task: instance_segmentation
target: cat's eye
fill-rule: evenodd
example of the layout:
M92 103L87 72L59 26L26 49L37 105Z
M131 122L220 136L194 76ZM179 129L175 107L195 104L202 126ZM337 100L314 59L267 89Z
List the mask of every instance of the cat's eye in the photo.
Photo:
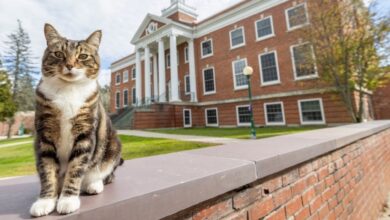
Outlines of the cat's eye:
M57 58L62 59L64 58L64 54L62 52L58 51L53 54L57 57Z
M83 60L87 59L88 57L88 55L86 54L80 54L78 57L78 59Z

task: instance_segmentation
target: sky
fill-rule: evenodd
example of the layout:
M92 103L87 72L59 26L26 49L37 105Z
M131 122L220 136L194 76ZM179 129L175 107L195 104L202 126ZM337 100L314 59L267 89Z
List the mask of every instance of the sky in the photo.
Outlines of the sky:
M28 33L31 39L32 54L38 59L34 60L39 68L44 49L46 48L46 43L43 32L44 23L50 23L58 30L61 35L70 39L77 40L85 39L94 31L99 29L103 31L103 36L100 49L100 54L102 63L101 72L99 80L101 84L105 84L109 83L110 77L110 72L109 68L111 63L133 52L133 47L130 43L130 40L145 17L147 13L160 15L162 9L167 8L170 4L170 0L59 0L0 0L0 56L5 49L4 41L6 41L8 35L16 30L17 26L17 19L22 20L22 25ZM196 8L199 15L198 20L202 20L242 0L186 0L187 4ZM390 0L377 0L378 4L376 8L383 14L390 14Z

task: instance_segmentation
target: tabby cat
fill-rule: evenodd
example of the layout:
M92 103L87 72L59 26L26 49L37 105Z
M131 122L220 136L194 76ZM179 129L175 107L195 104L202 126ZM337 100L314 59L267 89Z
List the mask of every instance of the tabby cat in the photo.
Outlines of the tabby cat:
M99 97L99 86L97 81L100 65L98 50L102 35L101 31L94 32L85 40L77 41L69 40L59 35L52 25L46 24L44 30L47 44L42 63L42 78L36 90L36 111L35 126L37 134L35 142L36 165L41 185L40 196L30 209L30 214L37 217L49 214L56 209L58 213L63 214L71 213L79 209L80 205L79 193L83 192L90 194L97 194L102 192L105 184L109 183L114 179L113 171L124 162L120 157L121 151L121 144L104 109Z

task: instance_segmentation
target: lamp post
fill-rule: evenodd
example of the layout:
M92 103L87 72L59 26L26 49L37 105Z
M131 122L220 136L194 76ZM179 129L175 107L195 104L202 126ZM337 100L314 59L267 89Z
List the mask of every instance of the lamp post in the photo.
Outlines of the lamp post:
M244 75L247 77L248 85L248 91L250 106L249 108L251 120L251 137L252 139L256 139L256 133L254 121L253 112L252 97L251 86L251 82L250 78L253 73L253 68L249 66L246 66L243 71Z

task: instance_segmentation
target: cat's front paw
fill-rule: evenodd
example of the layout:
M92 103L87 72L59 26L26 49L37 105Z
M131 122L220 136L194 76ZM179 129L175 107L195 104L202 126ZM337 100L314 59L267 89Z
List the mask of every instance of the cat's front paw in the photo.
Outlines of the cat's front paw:
M61 196L57 203L57 207L56 209L59 214L68 214L73 212L79 209L80 207L80 201L79 196Z
M35 202L34 202L30 209L30 214L35 217L38 217L47 215L54 211L56 203L56 198L40 198Z
M91 183L86 187L85 192L91 195L93 195L101 193L104 189L104 185L102 180L101 180Z

